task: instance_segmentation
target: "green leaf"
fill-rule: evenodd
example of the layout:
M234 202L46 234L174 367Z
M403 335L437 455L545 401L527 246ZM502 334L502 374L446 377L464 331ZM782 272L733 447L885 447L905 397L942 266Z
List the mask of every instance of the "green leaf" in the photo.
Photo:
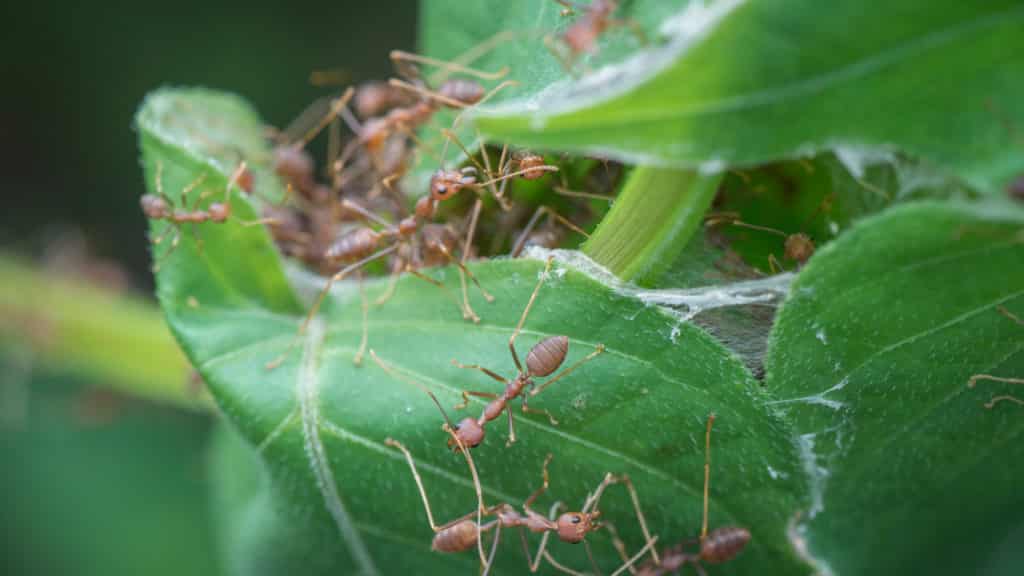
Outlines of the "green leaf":
M597 60L581 63L575 71L595 70L577 81L561 69L540 39L554 37L581 17L560 18L558 5L550 0L514 2L424 2L423 47L429 54L450 59L503 29L518 35L474 63L485 70L510 65L512 77L524 83L514 99L476 118L486 137L521 145L609 156L633 163L719 170L730 165L750 165L825 149L893 148L924 156L983 190L994 191L1023 169L1024 77L1016 72L1018 56L1024 49L1024 7L1012 0L977 2L916 0L897 4L880 0L831 4L826 15L814 0L690 3L643 0L622 3L615 15L636 21L654 42L642 48L623 27L609 29Z
M999 312L998 307L1024 316L1024 210L1019 206L912 203L864 221L816 255L792 286L792 295L779 314L766 361L768 389L782 400L774 402L797 427L806 470L811 474L812 499L801 531L812 554L829 564L835 573L976 573L1024 516L1019 490L1024 458L1024 411L1008 402L987 411L982 405L994 395L1014 392L1013 386L984 381L969 390L967 380L978 372L1017 378L1024 376L1024 328Z
M429 551L431 533L412 479L401 454L383 444L386 437L400 439L416 456L439 521L471 512L476 503L463 459L447 451L439 413L424 393L367 361L359 367L352 360L361 340L360 289L352 284L338 286L287 361L272 372L264 367L290 343L305 311L296 301L268 236L260 229L233 222L201 225L202 252L188 233L157 274L161 302L176 337L203 376L226 418L249 447L226 442L219 454L237 463L246 485L227 489L238 498L221 497L225 508L234 508L230 563L240 573L438 573L473 569L475 554L443 555ZM650 525L666 544L695 536L700 522L704 420L710 411L718 414L714 440L711 525L748 525L755 538L729 569L752 574L768 564L790 574L807 571L786 541L786 523L805 498L806 487L788 427L765 407L765 396L739 360L700 330L634 298L618 294L584 274L558 263L544 287L517 343L521 354L543 337L560 333L571 338L568 366L603 343L608 350L536 398L531 405L554 412L559 424L515 411L519 442L506 448L504 422L493 422L486 443L474 451L488 501L518 504L539 485L541 463L552 452L550 493L536 505L543 511L557 499L576 507L607 472L629 473L638 487ZM473 270L497 300L489 305L473 294L473 303L483 320L478 326L464 322L449 294L412 277L402 279L392 300L369 309L368 345L404 373L418 377L450 408L465 390L501 390L482 374L453 367L451 358L512 372L507 343L542 266L533 260L503 260L476 265ZM224 134L241 139L256 166L265 153L254 138L260 122L239 100L203 91L162 91L147 99L138 116L147 181L152 185L157 162L163 164L163 188L177 191L205 171L208 185L222 190L233 163L204 156L194 134L175 140L168 125L196 125L220 117ZM625 490L611 490L601 504L605 519L615 523L633 552L643 544ZM504 573L522 573L517 536L506 532L498 562ZM594 534L593 545L600 565L610 571L619 562L605 534ZM582 570L588 565L580 548L555 542L554 557ZM248 201L236 194L231 198L237 215L248 220L255 215ZM455 292L459 278L450 269L428 271ZM386 280L365 283L369 302L385 289ZM299 273L291 276L304 292L318 285ZM471 402L471 413L479 413L481 402Z
M705 213L714 198L721 176L703 176L691 171L648 167L638 167L630 175L609 213L603 220L583 248L584 253L611 270L620 279L648 286L655 283L667 267L686 245L695 231L699 230Z

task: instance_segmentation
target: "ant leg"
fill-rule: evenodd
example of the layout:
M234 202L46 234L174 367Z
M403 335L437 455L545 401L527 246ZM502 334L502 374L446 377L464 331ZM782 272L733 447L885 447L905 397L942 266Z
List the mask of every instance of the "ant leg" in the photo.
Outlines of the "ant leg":
M775 256L774 254L769 254L768 259L770 271L772 275L775 275L785 271L785 269Z
M552 567L561 572L573 576L588 576L588 575L574 570L563 565L554 559L546 549L543 554L543 556Z
M1024 384L1024 379L1019 378L999 377L986 374L975 374L968 380L968 388L974 388L979 380L984 380L1012 384ZM1000 395L994 397L983 405L988 409L992 409L997 404L1002 401L1009 401L1020 405L1024 405L1024 401L1012 395Z
M715 413L710 413L707 421L706 436L704 478L702 524L700 542L703 544L707 534L708 516L708 506L710 467L710 442L713 423L715 419Z
M468 391L462 391L461 396L462 394L463 401L455 406L454 409L459 410L466 408L468 405L470 396L478 397L490 399L494 399L498 397L498 394L486 392Z
M463 300L463 304L465 308L470 308L466 278L468 271L465 266L466 260L472 245L473 239L482 207L482 200L478 197L475 201L472 211L466 237L463 244L461 257L459 261L460 279L460 284ZM493 301L493 297L486 293L473 276L474 281L484 294L489 303ZM447 255L449 253L446 248L443 252Z
M495 557L499 542L502 524L499 520L495 520L488 524L488 526L495 525L495 534L490 553L488 555L482 569L481 576L488 576ZM481 540L478 536L478 549L481 544ZM483 532L485 528L481 527L478 532Z
M397 267L391 272L388 285L384 292L373 302L377 306L383 305L385 303L396 293L397 283L402 273L403 267Z
M528 395L523 395L521 407L523 413L530 413L543 414L548 418L551 425L556 426L558 425L558 421L548 410L542 409L530 408L528 405Z
M1016 323L1016 324L1024 326L1024 319L1022 319L1008 310L1007 308L1001 305L997 305L997 309L999 313L1005 316Z
M1013 384L1024 384L1024 379L1018 378L999 377L986 374L977 374L970 377L968 384L968 388L974 388L978 380L983 380Z
M656 535L635 555L631 558L622 566L617 569L611 576L618 576L627 570L631 569L632 566L650 550L653 550L658 538ZM695 564L695 567L702 576L707 576L704 573L702 568Z
M638 493L628 474L624 474L614 478L615 482L620 483L625 485L629 493L637 519L646 542L650 542L652 537L649 531L647 523L641 507ZM656 549L652 549L652 557L656 565L660 563L660 559Z
M998 402L1003 401L1010 401L1016 403L1020 405L1024 405L1024 401L1016 397L1009 395L1000 395L994 397L988 402L983 405L988 409L992 409Z
M405 271L412 275L438 287L462 310L464 319L471 320L475 323L479 323L480 319L471 309L467 309L463 307L456 297L446 285L441 282L423 274L417 270L407 265Z
M547 387L572 372L585 363L604 352L605 348L603 344L597 344L595 350L571 366L563 370L555 376L536 387L529 392L529 396L534 396L540 393Z
M342 109L347 107L348 103L354 95L354 88L349 87L342 96L332 101L328 113L311 129L300 139L301 144L296 147L301 148L305 147L311 141L336 118Z
M514 427L514 419L513 410L506 408L505 412L507 413L508 420L509 434L509 438L506 443L506 447L510 446L515 443L516 439Z
M515 340L521 331L531 308L533 305L540 288L548 276L553 261L553 257L549 257L528 302L524 309L519 321L514 331L509 340L509 348L515 364L520 373L523 373L523 368L514 346Z
M568 50L555 40L555 37L549 34L545 36L543 42L545 47L556 59L564 70L575 78L579 76L574 66L575 62L575 57L572 52Z
M549 477L548 466L554 455L550 453L546 456L542 466L542 485L534 491L525 501L523 505L524 510L528 512L532 512L531 507L532 503L549 488Z
M613 19L609 21L609 27L618 27L627 28L634 36L640 44L642 46L646 46L649 42L646 34L638 22L632 19Z
M630 563L629 556L627 552L625 544L617 530L611 522L603 522L603 525L610 534L613 546L616 550L624 564ZM630 565L628 568L631 574L637 574L637 570Z
M378 251L344 268L333 276L329 278L325 286L321 291L299 328L296 335L289 344L283 353L265 365L266 370L272 370L278 367L287 357L293 348L297 345L334 283L342 279L350 273L360 268L369 262L375 260L393 252L398 248L394 245Z
M510 383L508 380L492 371L479 365L470 365L462 364L453 359L452 364L458 368L463 369L473 369L481 371L495 380L506 385Z
M494 80L499 79L507 75L509 71L507 66L502 68L496 72L487 72L467 67L457 63L442 60L398 50L392 50L389 56L393 62L411 62L429 65L437 67L447 71L465 74L488 80Z
M360 274L359 281L359 289L360 293L362 317L361 328L362 333L360 345L353 359L354 364L360 366L368 344L368 306L362 273Z
M537 224L542 216L546 214L551 218L553 218L565 226L589 239L590 235L585 231L547 206L539 206L517 239L512 252L512 258L517 257L521 252L529 234Z
M170 246L166 249L164 253L154 259L153 270L154 272L158 272L164 260L165 260L174 252L178 245L180 234L179 224L174 224L169 224L169 230L173 229L174 233ZM163 233L157 240L154 245L162 241L166 233Z
M544 556L547 543L552 531L545 531L538 546L537 552L533 555L530 555L529 546L522 528L520 528L520 534L522 546L527 559L530 572L534 574L538 570L541 560ZM554 521L558 512L567 507L560 501L554 503L549 510L548 520ZM546 488L546 464L550 460L550 456L545 462L545 484L544 488Z
M440 245L440 249L443 255L459 268L460 272L464 273L477 287L481 292L487 302L494 302L494 297L484 289L476 277L464 264L461 260L457 259L450 253L446 247ZM468 300L466 304L468 308Z
M379 216L356 203L346 198L346 199L341 200L340 207L344 210L350 211L362 217L363 219L371 221L386 228L390 228L393 225Z
M402 452L409 466L422 499L430 526L435 533L440 532L454 525L472 518L477 514L477 510L463 516L450 521L442 525L437 525L434 519L428 498L421 478L416 467L414 459L408 449L401 443L389 437L385 439L385 445L396 448Z
M505 174L487 181L477 184L477 186L483 187L495 183L500 182L527 174L535 173L536 171L555 172L559 171L558 166L548 165L541 166L536 166Z

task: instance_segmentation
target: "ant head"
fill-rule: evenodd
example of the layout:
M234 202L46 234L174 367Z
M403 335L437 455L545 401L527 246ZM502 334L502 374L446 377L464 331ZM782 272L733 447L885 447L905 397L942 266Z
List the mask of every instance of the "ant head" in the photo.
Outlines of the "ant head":
M159 196L151 194L146 194L141 197L140 202L143 211L147 218L154 219L164 218L168 213L169 207L165 199Z
M592 513L572 512L565 513L559 516L556 522L558 536L562 541L570 543L578 543L584 540L587 533L597 529L596 521L600 514L599 510Z
M208 211L211 221L216 222L223 222L227 220L231 213L230 205L217 202L209 204Z
M475 183L475 177L463 176L461 172L455 171L447 171L442 169L437 171L431 178L430 189L432 198L437 201L443 201L452 197L460 191L464 186Z
M415 206L415 215L419 218L427 219L433 216L436 205L432 196L422 196L417 202ZM432 183L432 189L433 187L433 181Z
M484 439L485 431L474 418L468 417L458 423L454 428L454 432L463 445L469 448L474 448L480 444ZM448 443L448 447L456 451L460 449L454 439L449 438Z
M785 257L791 260L801 263L805 263L813 254L815 250L815 246L812 240L806 234L798 233L787 237L784 245Z

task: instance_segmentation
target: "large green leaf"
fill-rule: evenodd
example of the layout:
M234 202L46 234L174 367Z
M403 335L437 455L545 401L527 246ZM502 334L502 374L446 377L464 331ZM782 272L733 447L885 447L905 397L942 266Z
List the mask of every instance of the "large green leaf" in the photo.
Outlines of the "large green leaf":
M288 361L271 372L264 365L286 349L303 315L266 232L234 222L202 225L202 251L188 232L157 274L160 299L173 332L209 386L222 411L249 448L227 442L220 455L237 463L240 478L222 492L224 506L235 510L228 520L230 563L238 573L442 573L474 569L475 555L444 556L429 550L430 534L412 478L400 454L384 445L387 436L403 440L418 457L436 514L444 519L472 511L475 500L463 459L447 451L439 413L422 391L387 374L372 362L352 363L361 338L360 291L352 284L338 286ZM519 442L506 448L504 422L493 423L487 441L474 452L489 502L505 500L518 505L539 483L541 462L553 452L551 493L538 507L545 510L556 498L576 506L607 472L629 472L638 488L651 526L666 544L694 536L700 524L704 418L716 411L711 512L712 525L748 525L755 536L748 550L724 571L754 573L769 565L789 574L807 570L787 544L786 527L792 511L805 505L806 487L794 443L785 424L768 410L764 394L739 360L700 330L633 297L624 295L559 262L541 292L518 345L522 354L543 336L563 333L572 339L568 362L574 362L603 342L607 351L535 399L536 407L552 411L560 422L554 427L542 416L516 414ZM401 371L421 379L449 407L457 402L460 390L499 390L486 376L452 367L451 359L479 363L509 375L512 366L506 343L542 267L535 259L484 263L473 268L496 301L473 300L483 322L466 324L448 294L417 279L402 279L394 299L369 311L369 345ZM222 190L235 160L221 158L198 134L176 129L214 121L257 168L257 196L273 194L262 171L257 117L237 99L202 91L161 91L148 98L137 116L147 180L152 185L157 162L162 163L164 189L174 192L206 171L206 186ZM642 543L625 491L612 490L601 506L635 552ZM508 574L523 571L516 535L506 535L498 561ZM592 540L599 561L606 571L617 565L616 555L602 533ZM582 570L587 565L579 547L555 544L554 556ZM235 213L245 220L256 214L249 200L234 194ZM431 272L455 291L459 279L449 269ZM291 279L303 292L319 284L296 272ZM365 285L370 300L385 288L380 280Z
M797 427L806 470L811 474L812 500L801 529L812 553L840 573L976 573L1024 516L1019 480L1024 470L1024 411L1008 402L989 411L982 406L993 395L1013 392L1011 386L981 381L974 390L966 386L971 374L987 373L1005 377L1024 377L1024 328L998 312L999 305L1018 316L1024 314L1024 210L1019 206L976 206L912 203L867 220L820 252L800 275L777 319L766 361L768 389L781 399L775 403Z
M422 47L433 56L452 58L501 30L519 34L476 62L480 68L512 67L512 77L523 82L514 99L478 118L478 125L488 137L517 144L605 155L632 162L719 170L728 165L748 165L823 149L894 148L925 156L982 189L995 190L1024 168L1020 134L1024 128L1024 78L1017 71L1019 54L1024 52L1024 7L1014 0L964 2L957 0L893 2L878 0L832 3L825 8L814 0L768 1L665 2L660 0L623 1L615 15L636 21L654 41L642 48L625 28L611 28L597 58L577 64L576 72L591 68L594 73L574 81L545 47L542 37L554 37L580 17L561 18L559 5L551 0L514 2L423 2Z

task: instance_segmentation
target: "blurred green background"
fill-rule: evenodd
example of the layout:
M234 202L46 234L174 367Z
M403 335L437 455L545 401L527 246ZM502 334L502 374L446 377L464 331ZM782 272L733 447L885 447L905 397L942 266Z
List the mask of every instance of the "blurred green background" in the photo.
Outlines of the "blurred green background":
M145 93L162 85L199 85L236 92L251 100L270 125L283 126L313 100L333 90L309 85L311 70L342 67L354 82L389 74L388 50L415 47L416 1L402 0L385 3L346 1L294 3L269 2L225 3L210 2L144 3L15 3L5 6L3 104L5 191L0 217L0 260L17 258L43 274L34 280L65 285L93 284L147 301L153 297L144 219L137 205L143 188L132 118ZM0 365L0 535L0 573L14 575L217 574L219 562L209 515L205 449L214 424L207 414L127 398L106 390L104 376L111 368L80 370L59 361L74 354L75 342L64 339L43 354L36 344L46 342L48 326L30 322L18 310L32 295L12 277L23 272L0 269ZM115 350L128 363L146 363L150 348ZM172 385L191 386L180 366L165 377Z

